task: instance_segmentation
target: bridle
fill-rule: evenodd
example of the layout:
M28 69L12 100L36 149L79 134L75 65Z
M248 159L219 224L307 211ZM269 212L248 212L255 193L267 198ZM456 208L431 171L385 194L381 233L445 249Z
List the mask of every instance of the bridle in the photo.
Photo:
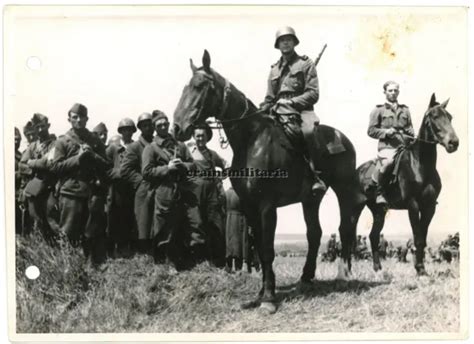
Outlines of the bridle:
M426 121L428 129L429 130L432 137L434 137L435 141L433 141L422 139L418 137L413 137L417 140L425 143L434 144L439 144L442 140L437 133L433 128L433 126L430 115L430 112L438 106L439 108L440 104L430 109L428 109L423 118L423 121ZM452 118L448 113L447 115L450 120Z
M216 120L214 121L205 121L209 124L215 124L215 126L211 126L211 128L218 129L219 139L221 147L224 149L229 145L228 141L224 136L222 132L225 124L240 122L257 115L261 115L262 111L258 110L248 115L249 109L249 102L248 98L244 96L245 100L245 107L241 114L236 118L226 120L222 119L228 108L229 102L229 96L232 90L231 85L228 79L224 78L225 82L222 91L222 100L220 103L218 113L213 116ZM213 73L211 77L206 73L201 73L209 82L204 91L204 95L200 103L196 117L190 124L194 127L198 122L202 122L201 117L205 106L208 102L210 91L215 89L215 77Z

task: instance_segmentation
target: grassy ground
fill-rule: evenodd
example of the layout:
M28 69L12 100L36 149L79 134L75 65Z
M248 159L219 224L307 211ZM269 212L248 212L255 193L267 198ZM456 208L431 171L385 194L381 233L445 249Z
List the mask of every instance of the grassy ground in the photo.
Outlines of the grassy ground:
M17 329L19 333L124 332L406 332L459 331L459 269L457 263L426 264L430 277L417 278L412 263L385 261L383 273L374 273L370 261L354 262L352 279L348 282L334 281L338 267L333 263L318 263L316 283L304 291L297 285L304 261L302 257L277 257L274 264L277 280L277 293L280 304L278 313L264 318L259 310L240 310L241 302L253 299L260 288L260 274L237 273L229 274L204 263L189 271L178 274L168 266L154 265L149 257L137 257L128 260L120 259L107 262L105 271L98 271L88 267L79 251L65 247L50 249L39 237L32 237L29 242L17 240ZM24 275L25 267L35 264L42 272L37 280L28 280Z

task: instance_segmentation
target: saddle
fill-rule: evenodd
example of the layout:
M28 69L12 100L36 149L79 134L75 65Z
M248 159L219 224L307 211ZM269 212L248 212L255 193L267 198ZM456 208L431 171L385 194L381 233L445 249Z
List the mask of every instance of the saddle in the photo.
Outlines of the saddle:
M407 146L400 146L397 150L393 162L385 171L382 176L381 183L381 187L384 195L390 204L395 204L405 199L404 191L399 186L399 182L402 170L403 170L403 176L404 180L410 183L417 183L421 182L421 176L415 171L418 171L419 163L413 156L407 148ZM380 158L374 158L367 166L366 170L361 172L367 177L366 185L371 177L374 169L377 168L380 163Z
M273 113L267 116L273 121L274 125L279 127L283 130L285 138L282 137L280 142L282 146L290 150L300 152L304 150L305 144L301 128L301 118L298 114L284 115L278 115ZM342 142L341 133L337 130L332 131L326 130L327 131L321 130L319 125L315 125L314 128L313 133L316 144L322 150L322 154L327 154L332 155L341 153L346 150Z

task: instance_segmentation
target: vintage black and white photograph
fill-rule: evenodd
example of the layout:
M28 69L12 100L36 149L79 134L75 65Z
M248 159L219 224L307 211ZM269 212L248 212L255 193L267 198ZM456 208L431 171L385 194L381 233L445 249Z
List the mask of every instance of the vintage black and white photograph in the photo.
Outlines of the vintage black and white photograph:
M7 237L9 336L15 340L123 340L324 339L461 339L467 337L468 260L468 7L322 6L9 6L4 8L4 118Z

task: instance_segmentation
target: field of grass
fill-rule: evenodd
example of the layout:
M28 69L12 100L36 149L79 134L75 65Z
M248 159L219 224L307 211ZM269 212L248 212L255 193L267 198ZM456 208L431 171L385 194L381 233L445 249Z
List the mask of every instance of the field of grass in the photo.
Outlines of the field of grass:
M17 239L17 291L17 333L159 332L458 332L460 324L459 263L427 264L428 277L418 278L411 263L399 263L392 260L383 262L384 272L375 273L369 261L354 262L352 279L348 281L336 281L337 266L333 263L318 263L316 280L313 285L303 290L297 283L304 263L304 257L277 257L274 264L277 281L278 313L264 317L259 309L241 310L240 304L255 297L260 287L260 274L243 272L230 274L204 263L189 271L178 273L167 265L154 265L150 256L111 260L100 270L95 270L86 264L80 251L65 246L51 250L37 235L27 240ZM26 266L37 265L42 273L37 280L29 280L24 273Z

